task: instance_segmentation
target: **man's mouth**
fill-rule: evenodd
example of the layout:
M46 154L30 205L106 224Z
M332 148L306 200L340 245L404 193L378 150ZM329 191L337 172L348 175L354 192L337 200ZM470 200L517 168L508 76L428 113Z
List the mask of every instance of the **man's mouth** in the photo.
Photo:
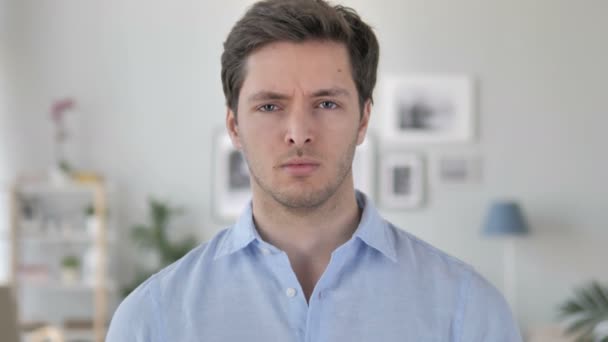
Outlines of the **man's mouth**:
M299 176L297 177L307 176L311 174L320 166L319 162L310 159L300 158L294 158L281 165L281 169L285 171L289 174L293 176Z

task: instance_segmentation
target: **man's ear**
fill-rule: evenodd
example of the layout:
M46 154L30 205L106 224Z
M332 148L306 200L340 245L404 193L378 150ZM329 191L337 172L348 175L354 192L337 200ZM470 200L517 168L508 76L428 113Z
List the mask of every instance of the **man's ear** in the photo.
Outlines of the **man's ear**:
M238 124L236 114L228 107L226 117L226 125L227 131L229 135L233 145L237 149L241 150L241 144L240 137L238 129Z
M357 145L360 145L365 139L366 133L369 123L371 112L372 103L371 105L371 99L367 99L364 103L360 120L358 130Z

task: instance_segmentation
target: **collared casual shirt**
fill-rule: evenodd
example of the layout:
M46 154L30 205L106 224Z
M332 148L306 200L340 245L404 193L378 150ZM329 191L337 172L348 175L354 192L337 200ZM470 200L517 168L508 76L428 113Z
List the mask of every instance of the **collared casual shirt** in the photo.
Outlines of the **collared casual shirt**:
M379 342L405 341L418 342L521 342L521 337L509 308L501 294L470 266L389 223L382 218L364 194L357 192L357 203L363 210L360 222L351 239L332 252L330 261L307 302L286 253L263 240L254 226L251 203L235 225L220 232L212 240L197 247L184 257L148 279L125 299L114 314L107 338L108 342L209 342L213 341L288 342L350 342L354 341Z

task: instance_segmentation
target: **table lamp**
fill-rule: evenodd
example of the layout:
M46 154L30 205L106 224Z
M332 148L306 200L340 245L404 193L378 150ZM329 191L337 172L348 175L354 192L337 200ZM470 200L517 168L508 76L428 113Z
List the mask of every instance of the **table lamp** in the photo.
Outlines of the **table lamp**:
M483 235L499 237L506 239L503 251L503 276L505 296L514 311L515 304L515 288L516 282L515 275L515 258L514 241L516 236L523 236L529 233L529 229L520 207L516 201L506 201L496 201L491 205L486 217L483 228Z

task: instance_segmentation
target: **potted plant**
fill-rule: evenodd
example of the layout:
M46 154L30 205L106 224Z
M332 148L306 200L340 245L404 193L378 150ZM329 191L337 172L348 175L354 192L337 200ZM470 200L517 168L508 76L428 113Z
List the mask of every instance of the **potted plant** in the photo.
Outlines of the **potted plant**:
M88 234L92 237L96 237L98 232L99 226L99 221L96 215L95 214L95 210L93 206L94 205L88 205L85 209L84 211L86 223L86 230Z
M135 225L132 229L132 237L136 244L147 252L152 252L159 261L153 266L144 267L136 272L134 281L131 285L124 288L122 292L125 297L133 290L149 277L164 267L178 260L197 245L195 238L190 236L178 242L174 242L169 239L167 233L170 221L173 217L184 212L178 208L172 207L167 203L153 198L149 200L149 220L148 224L141 224Z
M61 271L62 279L63 283L69 284L73 284L77 282L79 278L79 274L80 262L79 258L73 255L67 255L62 259L61 264Z
M560 318L566 321L568 326L566 330L567 334L576 336L576 342L608 342L608 288L601 286L597 281L593 281L585 287L575 290L575 296L568 300L561 305L559 309Z
M65 185L69 180L71 171L71 167L66 155L66 146L69 135L65 123L65 114L74 108L75 104L74 100L70 98L64 98L54 102L51 108L51 118L55 128L54 137L54 162L50 170L50 179L53 184L58 185Z

